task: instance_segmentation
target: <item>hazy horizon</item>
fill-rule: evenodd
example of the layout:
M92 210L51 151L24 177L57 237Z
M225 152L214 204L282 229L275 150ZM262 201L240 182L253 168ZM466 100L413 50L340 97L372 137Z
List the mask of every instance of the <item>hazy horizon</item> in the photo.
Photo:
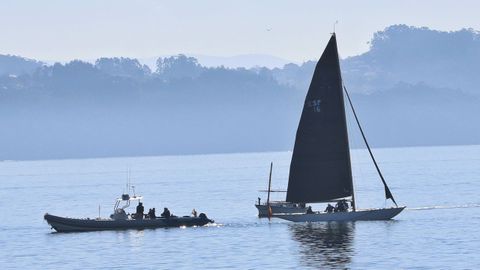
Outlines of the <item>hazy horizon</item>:
M298 63L317 58L333 29L334 21L340 22L335 26L339 41L339 51L343 58L367 52L372 34L390 25L402 24L442 31L454 31L466 28L480 29L477 13L480 4L475 1L462 1L462 5L451 1L371 1L367 4L353 1L320 2L316 1L294 2L265 1L259 2L231 1L205 1L199 2L177 1L173 3L165 1L92 1L71 2L55 1L43 2L26 0L22 1L1 1L0 6L0 25L5 25L1 30L0 54L20 55L28 58L64 62L76 59L91 59L120 56L135 58L145 58L180 54L225 57L255 54L273 56ZM451 21L444 18L456 18Z

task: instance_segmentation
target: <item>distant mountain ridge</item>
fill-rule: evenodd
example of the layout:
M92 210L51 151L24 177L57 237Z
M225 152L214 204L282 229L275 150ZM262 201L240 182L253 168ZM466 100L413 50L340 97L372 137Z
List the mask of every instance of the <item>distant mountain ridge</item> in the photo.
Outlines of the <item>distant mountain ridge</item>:
M10 75L19 76L17 75L30 74L36 70L41 67L44 63L39 61L18 56L10 55L4 55L0 54L0 76Z
M363 54L345 59L342 64L345 80L357 87L359 91L368 92L389 88L400 82L413 84L422 82L433 87L444 87L455 89L474 94L480 94L480 78L478 74L480 67L480 32L470 29L466 29L450 32L435 31L424 27L419 28L403 25L395 25L387 28L383 31L374 34L369 51Z
M291 63L291 61L278 57L270 55L264 54L246 54L231 56L217 56L205 55L194 54L189 55L197 59L199 64L205 67L218 67L223 66L227 68L242 68L266 67L271 69L278 67L280 68L289 63ZM139 59L140 62L148 66L153 69L155 68L158 57L152 57L148 58L143 58ZM169 56L162 56L165 57L171 57Z
M316 61L308 61L300 65L289 63L280 68L253 67L247 68L205 67L194 57L182 55L157 58L153 68L136 59L120 57L99 59L91 63L76 60L68 63L48 65L42 62L15 56L0 56L0 122L4 126L0 135L0 159L31 159L207 153L291 150L305 93L309 85ZM480 62L479 33L469 28L450 33L400 25L394 25L374 34L369 52L341 60L344 81L351 94L362 122L372 145L378 147L462 144L480 144L480 125L477 117L480 113L480 91L477 87L479 78L475 74Z
M404 25L394 25L375 33L370 43L370 50L358 56L349 57L341 61L343 79L353 92L368 93L386 90L400 83L416 84L420 82L433 87L448 88L458 90L480 96L480 78L477 74L480 69L480 32L470 29L448 32L431 30L424 27L420 28ZM303 65L289 64L281 68L274 69L273 72L278 80L302 89L307 88L317 60L306 61Z

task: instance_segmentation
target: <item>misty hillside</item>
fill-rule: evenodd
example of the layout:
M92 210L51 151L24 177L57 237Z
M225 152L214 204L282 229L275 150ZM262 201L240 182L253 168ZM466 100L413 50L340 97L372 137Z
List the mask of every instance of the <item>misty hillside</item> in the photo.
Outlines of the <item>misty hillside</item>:
M281 67L291 62L285 59L269 55L261 54L245 54L226 57L224 56L213 56L196 54L191 56L195 57L202 66L209 67L216 67L223 66L227 68L238 68L242 67L247 68L251 68L259 66L270 68ZM151 67L156 67L156 61L159 57L151 57L145 58L137 59L141 62Z
M433 87L445 87L470 93L480 95L480 78L478 74L480 67L480 33L471 29L465 29L454 32L447 32L433 31L426 28L416 28L403 25L390 26L384 31L375 33L371 43L371 47L369 51L361 55L344 59L343 66L345 79L360 91L366 92L383 90L391 87L400 82L415 84L415 83L422 82Z
M370 43L370 50L360 55L341 60L343 79L352 92L363 93L369 93L386 90L393 87L399 83L407 83L411 84L424 83L432 87L449 88L480 96L480 77L476 75L480 69L480 33L471 29L464 29L453 32L444 32L421 28L412 27L404 25L393 25L382 31L375 33ZM281 82L303 89L308 87L317 59L303 63L303 65L289 64L280 69L273 69L274 76ZM342 42L340 36L337 42Z
M0 159L31 159L204 153L291 150L305 94L316 62L310 61L300 65L288 64L281 68L241 68L205 67L199 64L196 58L179 55L157 59L153 69L131 58L100 58L93 64L77 61L62 64L46 65L38 61L9 56L0 56L0 122L2 126L0 137ZM377 147L394 146L480 144L480 125L477 117L480 113L480 91L476 86L479 79L474 74L480 62L479 34L471 29L454 32L443 32L397 25L374 34L369 52L342 60L342 69L346 86L353 94L352 98L372 145ZM319 47L319 56L324 49Z
M43 65L42 62L17 56L9 55L0 55L0 76L10 75L11 76L15 76L25 74L30 74Z

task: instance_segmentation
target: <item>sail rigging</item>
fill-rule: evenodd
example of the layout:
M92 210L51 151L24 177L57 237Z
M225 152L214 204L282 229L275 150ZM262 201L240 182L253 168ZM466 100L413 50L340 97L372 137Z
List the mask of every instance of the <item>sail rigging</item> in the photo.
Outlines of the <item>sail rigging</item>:
M348 92L345 86L343 86L347 99L351 108L358 127L368 151L377 171L382 182L384 186L386 199L391 199L397 207L399 207L398 206L382 174L369 145L358 118L352 102Z
M321 202L353 196L353 187L348 138L341 74L335 33L333 34L316 66L310 86L307 93L296 135L290 170L286 201L298 203L299 202L306 203Z

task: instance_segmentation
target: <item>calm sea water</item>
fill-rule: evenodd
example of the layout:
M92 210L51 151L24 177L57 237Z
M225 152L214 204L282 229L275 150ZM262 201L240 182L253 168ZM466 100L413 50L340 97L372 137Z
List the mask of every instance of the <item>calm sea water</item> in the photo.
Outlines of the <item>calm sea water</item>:
M246 269L343 269L347 268L360 269L370 268L383 269L479 269L480 263L480 146L374 149L392 191L398 202L409 207L393 221L341 223L296 224L274 219L257 219L254 203L258 196L266 197L257 190L266 188L270 160L274 162L273 188L286 188L291 152L209 155L34 161L0 161L0 212L3 216L0 222L0 265L2 269L223 269L227 268ZM143 195L146 208L155 207L161 210L165 205L176 215L190 214L192 207L216 220L216 225L205 227L75 233L53 233L43 219L44 213L81 217L97 217L100 204L101 216L108 216L112 210L114 199L123 192L128 168L137 193ZM359 208L390 206L383 198L383 188L364 150L355 150L352 155ZM285 195L276 195L279 200ZM319 210L323 205L315 205Z

